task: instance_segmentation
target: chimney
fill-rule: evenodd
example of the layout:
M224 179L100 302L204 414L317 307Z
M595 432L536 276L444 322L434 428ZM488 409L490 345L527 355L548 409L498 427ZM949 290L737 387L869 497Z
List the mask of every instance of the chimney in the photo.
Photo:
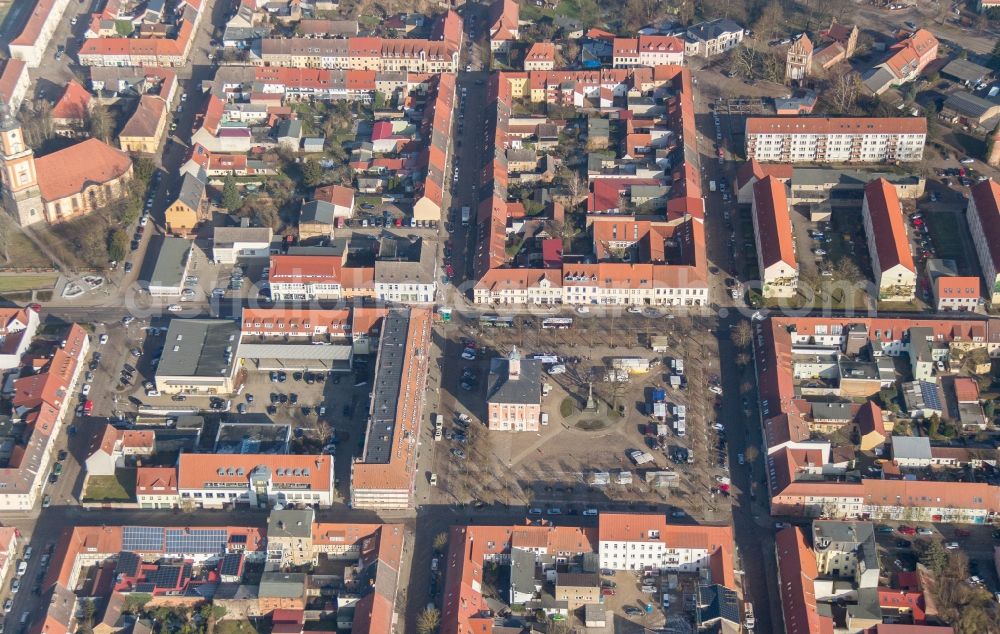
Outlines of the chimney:
M521 370L521 359L516 347L514 345L508 357L508 376L509 380L517 380L520 378Z

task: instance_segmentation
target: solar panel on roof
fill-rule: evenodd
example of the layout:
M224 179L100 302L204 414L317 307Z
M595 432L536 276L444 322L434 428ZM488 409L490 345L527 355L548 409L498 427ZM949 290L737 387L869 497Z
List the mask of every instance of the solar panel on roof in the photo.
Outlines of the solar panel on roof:
M135 593L141 593L152 594L155 589L155 585L151 583L144 582L142 583L137 583L135 586Z
M135 552L162 552L164 545L164 533L163 528L159 527L125 526L123 529L123 550Z
M235 576L239 574L242 566L243 555L238 553L230 553L223 558L219 568L219 573L224 576Z
M146 575L147 581L153 584L158 588L173 588L177 587L182 567L177 565L162 566Z
M166 534L166 552L190 554L199 553L211 554L224 551L228 540L227 531L223 529L167 529Z
M120 552L116 569L116 575L124 575L130 577L135 577L138 573L141 560L135 553L129 552Z
M933 409L941 409L938 390L936 385L928 382L920 382L921 392L925 405Z

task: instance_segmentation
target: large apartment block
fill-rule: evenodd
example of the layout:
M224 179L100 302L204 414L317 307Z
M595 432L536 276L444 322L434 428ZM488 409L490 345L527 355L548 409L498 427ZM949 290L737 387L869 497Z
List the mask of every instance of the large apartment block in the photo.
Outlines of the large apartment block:
M1000 268L1000 185L990 179L972 186L967 209L967 220L985 281L986 294L994 304L1000 300L1000 278L997 273Z
M866 185L862 209L863 222L875 280L881 300L910 301L916 296L916 273L902 212L896 190L886 179L878 179Z
M877 163L893 161L910 162L922 159L928 124L924 118L873 118L749 117L745 129L747 158L765 162Z
M437 23L432 39L391 39L376 37L354 37L346 39L290 38L264 38L254 44L254 62L262 66L271 66L388 72L442 73L457 72L462 38L462 19L453 11L448 11Z
M787 200L786 187L778 178L768 175L753 186L752 220L754 228L759 270L763 286L761 291L765 297L792 297L797 293L798 275L798 266L792 241L792 227Z

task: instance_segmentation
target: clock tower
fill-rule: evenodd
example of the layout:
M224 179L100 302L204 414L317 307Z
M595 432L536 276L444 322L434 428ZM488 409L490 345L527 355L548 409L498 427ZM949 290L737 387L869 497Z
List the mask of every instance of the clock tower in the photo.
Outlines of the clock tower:
M0 113L0 173L3 187L2 196L3 207L10 213L21 226L30 225L44 220L44 208L36 175L33 151L25 142L20 124L4 107Z

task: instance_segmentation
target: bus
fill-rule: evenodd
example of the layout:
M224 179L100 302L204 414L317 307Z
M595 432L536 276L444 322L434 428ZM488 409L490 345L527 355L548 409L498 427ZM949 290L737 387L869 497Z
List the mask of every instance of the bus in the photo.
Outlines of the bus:
M552 317L543 319L542 324L542 329L567 329L571 327L573 323L573 318L563 317Z
M505 328L513 327L514 321L512 317L503 317L496 315L484 315L480 317L480 327Z

